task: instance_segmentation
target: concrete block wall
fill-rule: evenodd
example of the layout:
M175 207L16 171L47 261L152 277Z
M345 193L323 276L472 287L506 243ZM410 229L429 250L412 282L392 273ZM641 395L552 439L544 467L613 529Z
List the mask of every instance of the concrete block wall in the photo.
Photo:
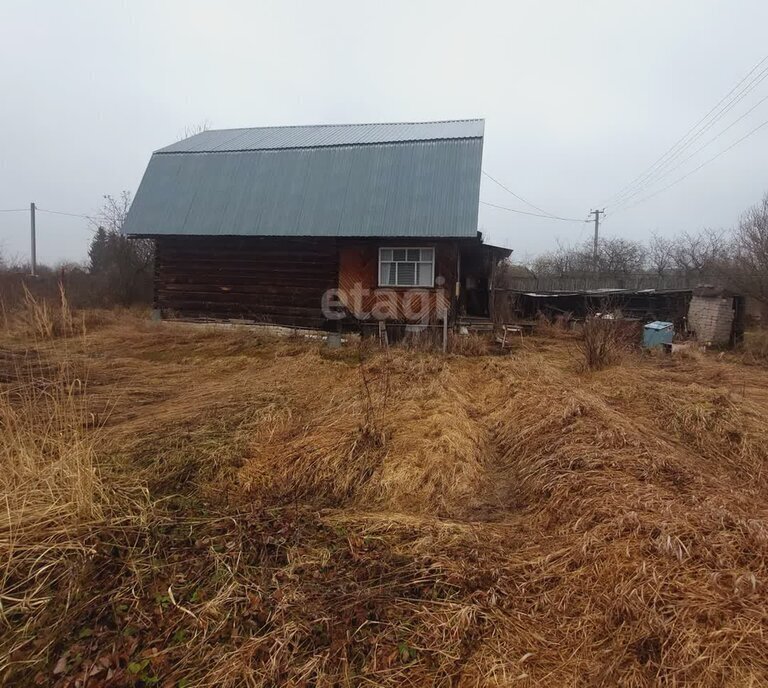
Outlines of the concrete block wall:
M728 345L730 338L734 315L733 298L693 296L689 305L688 318L688 325L696 334L696 338L701 344Z

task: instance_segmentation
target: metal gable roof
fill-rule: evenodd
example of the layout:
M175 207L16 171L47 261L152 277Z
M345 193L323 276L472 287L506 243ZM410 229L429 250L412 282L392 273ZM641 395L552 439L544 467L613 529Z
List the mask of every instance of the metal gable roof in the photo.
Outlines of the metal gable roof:
M130 235L355 236L476 237L483 138L483 120L395 125L349 125L310 127L288 127L205 132L158 151L152 156L122 231Z
M249 151L278 149L402 142L409 141L472 138L481 138L484 133L484 119L433 122L296 126L251 128L205 131L161 149L157 153Z

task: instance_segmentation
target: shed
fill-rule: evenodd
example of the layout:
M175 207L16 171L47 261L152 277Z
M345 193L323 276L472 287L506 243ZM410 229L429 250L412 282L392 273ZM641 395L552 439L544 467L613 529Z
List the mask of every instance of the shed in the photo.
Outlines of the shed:
M152 156L122 230L129 236L153 238L156 248L154 305L166 317L237 318L305 327L330 327L337 321L384 320L403 322L434 322L446 311L451 319L464 314L488 317L492 276L495 265L512 251L484 244L477 228L484 123L483 119L414 123L270 127L207 131L159 149Z
M722 288L706 285L694 288L692 298L689 306L688 319L689 327L695 334L696 338L699 342L708 346L732 346L743 339L745 315L745 300L743 296Z

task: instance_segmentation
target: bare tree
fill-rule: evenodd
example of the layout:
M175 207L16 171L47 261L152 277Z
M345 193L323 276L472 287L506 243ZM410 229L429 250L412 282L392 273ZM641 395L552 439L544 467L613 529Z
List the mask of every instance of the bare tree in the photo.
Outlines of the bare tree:
M644 247L638 242L620 238L608 238L601 241L598 247L598 256L597 269L600 274L616 277L620 277L641 271L644 266L646 253ZM594 272L593 250L591 241L578 246L567 246L559 245L556 250L543 254L533 261L532 268L537 274L564 276Z
M648 244L646 261L648 268L652 270L659 278L663 278L671 269L674 263L673 256L673 241L654 234Z
M768 192L760 202L746 211L740 219L739 225L734 232L729 261L726 273L735 288L763 302L768 304Z
M94 225L104 227L106 231L120 233L132 201L132 196L131 192L125 190L117 197L110 195L103 195L103 205L98 212L91 220Z
M206 131L210 130L211 126L211 122L206 118L200 122L190 125L185 126L183 134L179 139L182 140Z
M609 238L601 241L598 247L598 270L603 273L618 277L630 275L642 271L646 260L646 250L642 244L635 241L619 238Z
M96 230L89 249L90 265L90 272L101 281L100 289L105 302L116 302L124 304L147 301L151 293L152 269L154 258L154 242L150 239L132 239L122 235L122 228L132 201L131 192L124 191L117 197L106 195L101 208L95 217L90 220Z
M554 282L600 286L599 277L610 277L613 284L623 286L630 275L650 285L692 287L707 283L731 288L764 302L768 312L768 192L760 202L746 211L741 217L737 228L730 233L706 228L699 232L684 232L670 239L654 235L646 245L620 238L603 238L599 244L597 265L598 275L595 276L591 241L577 246L565 246L558 244L557 249L542 254L533 260L530 265L540 279L554 278Z
M727 246L723 232L706 229L696 235L685 231L674 240L672 248L672 259L675 267L684 272L690 283L717 277L719 265L727 254Z
M573 247L564 245L558 242L556 249L542 254L533 260L531 264L531 268L537 275L551 275L564 276L583 269L584 258L580 249Z

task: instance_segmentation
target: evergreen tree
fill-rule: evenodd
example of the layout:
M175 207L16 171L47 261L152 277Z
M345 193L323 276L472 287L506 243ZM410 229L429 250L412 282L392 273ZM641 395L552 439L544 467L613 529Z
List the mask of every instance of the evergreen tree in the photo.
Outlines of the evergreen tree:
M99 226L92 240L89 248L90 272L95 274L103 272L107 270L109 262L109 238L107 232L103 226Z

